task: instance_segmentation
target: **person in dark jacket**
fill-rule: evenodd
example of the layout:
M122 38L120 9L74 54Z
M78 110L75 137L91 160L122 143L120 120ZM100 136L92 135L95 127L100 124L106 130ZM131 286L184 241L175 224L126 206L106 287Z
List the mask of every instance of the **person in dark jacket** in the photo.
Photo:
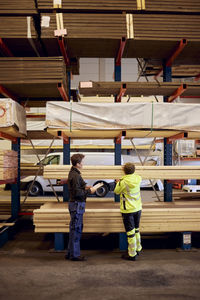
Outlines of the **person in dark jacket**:
M71 169L68 175L68 185L70 197L69 203L68 205L71 219L70 223L69 240L67 253L65 258L74 261L82 261L86 260L85 257L80 255L80 242L83 226L83 215L85 211L85 205L87 196L94 193L96 189L94 187L86 186L86 183L81 176L81 170L83 166L83 161L84 155L79 153L72 155L71 159L72 165Z

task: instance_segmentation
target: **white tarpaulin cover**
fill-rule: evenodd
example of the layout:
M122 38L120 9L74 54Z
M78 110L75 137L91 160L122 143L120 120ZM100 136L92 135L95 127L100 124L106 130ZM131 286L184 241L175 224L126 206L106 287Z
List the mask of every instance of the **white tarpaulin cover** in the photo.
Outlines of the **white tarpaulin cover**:
M12 126L16 126L20 134L22 134L26 135L26 113L24 107L19 104L11 99L0 99L0 128L2 127L4 128Z
M77 130L91 130L138 129L164 129L175 130L196 131L200 131L200 104L161 103L85 103L63 102L57 102L47 102L46 115L46 125L50 128L59 128Z

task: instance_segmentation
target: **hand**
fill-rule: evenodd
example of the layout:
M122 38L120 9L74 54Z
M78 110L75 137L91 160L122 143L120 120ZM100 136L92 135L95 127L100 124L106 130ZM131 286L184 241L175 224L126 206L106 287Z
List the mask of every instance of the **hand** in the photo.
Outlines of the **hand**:
M120 180L121 179L115 179L115 183L118 183Z
M96 189L92 187L90 188L91 194L94 194L96 190Z
M87 186L86 185L85 190L91 189L93 187L91 186Z

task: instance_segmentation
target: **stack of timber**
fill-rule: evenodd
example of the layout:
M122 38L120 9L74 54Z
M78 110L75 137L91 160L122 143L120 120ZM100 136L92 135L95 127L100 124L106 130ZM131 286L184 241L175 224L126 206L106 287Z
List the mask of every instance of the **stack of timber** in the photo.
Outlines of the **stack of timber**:
M79 87L79 91L81 95L88 96L95 96L97 95L102 96L106 96L117 95L120 93L120 89L124 87L125 91L124 96L128 95L136 97L143 95L145 96L156 95L170 96L180 87L181 83L163 82L157 83L159 82L100 82L95 82L91 81L89 82L80 82ZM190 83L186 84L185 83L186 91L184 92L184 96L196 96L200 95L200 84L196 83Z
M38 5L38 9L42 11L52 10L56 8L60 8L60 11L70 11L68 10L77 11L128 11L137 10L137 0L129 0L125 1L121 0L103 0L100 2L97 0L90 1L78 0L71 1L65 0L60 1L59 5L57 1L51 0L37 0Z
M136 173L140 175L144 179L187 179L194 178L192 179L200 178L200 166L136 166ZM81 172L83 178L88 179L106 178L107 179L117 179L121 178L124 174L121 166L101 166L95 165L97 166L84 166L84 168ZM70 165L48 165L44 167L44 172L43 174L44 178L55 179L62 179L66 178L69 171L71 167Z
M26 57L22 58L10 57L8 58L4 57L0 59L0 81L3 86L15 95L16 95L22 99L24 98L35 99L47 98L62 99L58 89L58 85L62 86L65 93L67 94L66 69L63 57L34 57L30 58Z
M119 42L122 37L126 35L126 16L119 14L83 14L63 13L63 26L67 31L66 39L67 43L67 50L70 57L115 57L119 46ZM41 36L49 56L57 54L59 50L57 40L54 35L54 30L57 30L56 14L41 14Z
M200 73L200 59L194 57L193 60L191 57L188 61L186 57L184 64L180 64L178 58L173 62L172 69L172 76L173 78L186 77L194 77ZM142 76L153 76L157 74L161 70L162 66L162 61L158 59L140 59L140 63L142 67L141 77Z
M177 15L174 17L168 14L122 14L68 13L62 13L63 25L63 29L66 29L67 33L65 37L66 40L68 53L70 57L116 57L119 49L119 42L122 37L127 38L126 46L124 50L123 57L129 58L133 57L152 58L167 58L178 44L182 38L188 39L188 43L180 54L179 58L184 62L184 58L199 58L200 34L200 15L187 15L187 19L184 15ZM56 17L57 14L47 13L41 14L41 37L47 50L48 55L58 55L57 39L55 39L54 32L57 28Z
M43 50L41 44L38 39L38 34L35 27L35 21L37 20L32 17L34 16L1 16L0 29L0 36L3 40L3 41L10 51L12 56L38 56L43 55ZM9 56L2 51L0 51L1 56ZM9 2L12 3L12 1Z
M57 135L62 130L65 135L74 138L113 138L119 136L124 130L124 135L127 138L140 137L151 137L155 136L162 137L170 137L179 133L182 131L188 132L187 138L199 138L200 130L199 118L200 110L200 104L162 103L120 103L122 104L114 103L70 103L62 101L64 102L47 102L46 113L46 124L48 128L48 132L53 135Z
M17 170L18 162L17 153L16 151L8 150L0 150L0 180L8 180L12 179L14 180L17 176Z
M200 41L199 35L200 31L200 15L179 15L173 16L169 14L128 14L129 21L127 29L127 38L130 39L128 44L129 48L126 54L126 57L160 58L166 58L170 56L174 49L180 41L183 38L188 40L188 43L184 49L179 55L179 59L183 64L185 58L193 58L191 57L199 58L200 56L198 52Z
M28 197L24 203L24 196L21 196L20 205L20 212L33 212L33 210L38 209L44 204L47 203L58 203L57 199L54 197ZM7 200L4 199L0 200L0 220L2 219L2 215L6 215L10 213L11 211L11 200ZM109 203L113 203L113 198L101 198L89 197L87 200L87 202ZM60 200L62 203L62 198Z
M26 133L26 115L24 107L23 107L17 103L17 102L10 99L0 99L0 132L8 134L14 137L25 137Z
M140 229L141 233L164 232L195 231L200 231L200 205L196 204L190 205L185 204L177 205L174 203L159 203L155 204L145 204L144 203ZM84 225L83 232L125 232L124 227L119 207L119 203L86 203L86 210L84 216ZM34 210L34 218L35 232L69 232L69 228L70 216L68 210L68 203L51 203L49 204L44 204L40 209Z
M78 0L69 1L67 0L58 1L50 0L37 0L38 5L38 9L43 11L48 10L52 10L59 7L61 11L69 10L78 11L136 11L138 10L160 12L164 11L165 12L200 12L200 4L198 0L192 0L189 2L186 0L180 0L176 1L170 0L161 0L163 1L157 0L125 0L127 1L119 0L101 0L101 3L97 0L90 1Z
M0 2L0 15L5 15L3 14L10 15L17 15L15 14L22 15L30 15L37 14L37 11L35 5L35 1L33 0L3 0L1 1Z

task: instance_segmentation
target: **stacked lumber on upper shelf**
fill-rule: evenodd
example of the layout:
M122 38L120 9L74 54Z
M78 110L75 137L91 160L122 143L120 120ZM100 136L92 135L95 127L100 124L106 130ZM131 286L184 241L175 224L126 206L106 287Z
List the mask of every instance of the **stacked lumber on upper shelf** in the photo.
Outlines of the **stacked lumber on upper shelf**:
M26 115L24 107L23 107L15 101L14 101L10 99L0 99L0 132L3 132L8 134L14 137L24 137L26 134Z
M2 38L4 43L14 56L37 56L44 55L42 47L38 39L38 34L35 27L34 20L33 16L1 16L0 29L0 38ZM8 56L0 52L1 56Z
M49 98L62 99L58 89L58 84L62 85L67 95L66 68L63 57L32 57L30 58L26 57L22 58L12 57L7 58L3 56L0 60L0 81L3 86L8 90L14 94L19 96L21 99L25 98L34 99Z
M6 14L10 15L12 14L27 15L37 14L37 11L35 5L35 1L33 0L4 0L0 1L0 15Z
M144 179L191 179L191 178L195 179L200 178L200 166L136 166L136 173L140 175ZM121 166L102 166L96 165L94 166L84 166L84 169L80 171L84 179L90 179L105 178L108 179L117 179L121 178L124 174ZM71 167L70 165L48 165L44 167L44 172L43 174L44 178L55 179L60 179L67 178L69 171Z
M163 232L197 231L200 231L200 205L195 204L191 205L182 204L177 205L174 203L161 203L157 204L144 204L143 207L140 230L142 233ZM125 231L119 207L119 203L86 203L86 210L84 216L84 225L83 232L123 232ZM35 232L69 232L69 228L70 216L68 210L68 203L51 203L43 205L40 209L34 210L34 218Z
M62 13L63 27L67 32L65 38L67 45L67 50L70 57L116 57L119 49L119 42L122 37L127 38L126 46L124 50L123 57L129 58L133 57L152 58L168 58L182 38L187 39L188 43L178 57L183 61L186 58L200 57L199 51L200 41L200 15L187 15L187 18L183 15L172 16L168 14L124 14L70 13ZM57 28L56 19L56 14L48 13L41 13L41 36L47 51L48 55L58 55L57 39L55 39L54 32Z
M48 131L53 134L53 132L63 130L68 136L72 136L76 131L83 132L89 139L91 131L97 139L99 132L103 137L108 138L107 133L114 134L115 131L121 131L126 130L127 135L132 130L148 130L152 131L159 130L160 138L162 135L162 130L178 131L179 130L191 132L195 131L200 133L200 125L199 121L200 109L200 104L162 103L120 103L120 105L117 103L78 103L56 102L47 102L46 113L46 124L49 129ZM171 132L171 136L176 134L176 132Z
M65 38L67 42L67 50L70 57L115 57L119 46L119 42L122 37L126 35L126 16L119 14L81 14L65 13L63 16L63 27L67 30L67 34ZM56 55L59 50L57 46L57 40L54 35L54 30L57 30L56 18L56 14L41 14L41 36L47 51L48 55ZM45 18L49 18L49 23L45 22Z
M183 77L194 77L200 73L200 59L198 59L194 57L193 59L185 60L184 64L180 64L177 57L172 66L172 77L176 78ZM142 68L141 76L152 76L158 74L162 67L162 61L158 59L146 59L148 60L143 59L139 59L141 64Z
M8 150L0 150L0 180L4 180L15 179L17 176L17 172L18 162L17 153L16 151Z
M170 96L179 88L182 83L174 82L135 82L96 82L91 81L87 82L79 82L79 91L81 95L88 96L95 96L97 95L102 96L106 96L117 95L120 93L120 89L124 87L125 91L124 96L128 95L137 97L142 95L144 96L157 95ZM200 95L200 83L189 83L185 85L187 89L184 93L184 96L195 96Z
M88 1L82 0L75 0L71 1L65 0L60 1L48 0L37 0L38 8L40 10L51 10L59 7L61 11L69 10L78 11L84 10L85 11L136 11L141 10L145 11L174 12L200 12L200 5L199 0L190 0L189 2L186 0L180 0L176 1L172 0L129 0L125 1L121 0L101 0L101 3L97 0Z

